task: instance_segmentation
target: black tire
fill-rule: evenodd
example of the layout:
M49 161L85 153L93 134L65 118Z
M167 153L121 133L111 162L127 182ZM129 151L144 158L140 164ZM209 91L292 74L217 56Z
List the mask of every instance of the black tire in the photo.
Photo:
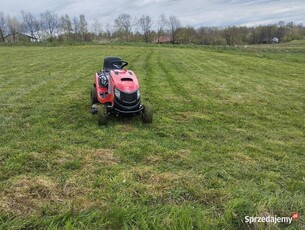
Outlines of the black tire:
M152 123L153 119L153 111L151 107L149 106L144 106L144 109L142 115L142 119L144 123Z
M106 106L102 105L99 105L98 108L98 124L101 125L106 125L108 120L108 114Z
M99 103L98 98L97 100L97 96L96 87L92 87L91 92L91 105Z

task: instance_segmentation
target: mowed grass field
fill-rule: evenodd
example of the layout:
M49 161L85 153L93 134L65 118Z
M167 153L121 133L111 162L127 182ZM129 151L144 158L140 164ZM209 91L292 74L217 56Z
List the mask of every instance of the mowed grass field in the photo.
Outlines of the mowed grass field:
M305 51L304 42L288 48L286 46L272 46L231 49L192 47L187 48L95 45L52 47L0 47L0 229L216 229L305 229ZM92 81L95 72L101 69L103 57L108 55L121 57L130 63L129 67L137 74L141 85L142 102L154 107L154 120L152 124L143 124L140 117L130 118L111 117L108 126L98 126L97 117L89 112ZM293 212L299 212L300 219L289 224L245 223L245 216L269 216L290 217Z

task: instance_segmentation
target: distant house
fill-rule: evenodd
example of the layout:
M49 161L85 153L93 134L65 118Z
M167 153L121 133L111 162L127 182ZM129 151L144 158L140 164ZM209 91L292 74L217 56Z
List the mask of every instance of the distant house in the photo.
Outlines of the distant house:
M279 43L279 39L276 37L275 37L270 41L273 43Z
M12 35L14 34L9 34L5 36L4 37L5 42L36 42L37 40L37 39L31 36L25 34L19 33L15 33L17 34Z
M171 36L160 36L156 38L153 42L153 43L160 44L167 44L171 43L171 40L172 42Z

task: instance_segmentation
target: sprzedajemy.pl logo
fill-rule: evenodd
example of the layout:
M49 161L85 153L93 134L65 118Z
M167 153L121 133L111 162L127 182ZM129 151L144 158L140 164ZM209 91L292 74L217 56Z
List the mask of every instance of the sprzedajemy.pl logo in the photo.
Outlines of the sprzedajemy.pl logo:
M275 216L256 217L250 216L245 216L245 222L248 223L252 224L253 223L275 223L273 224L282 223L287 223L291 224L293 219L294 220L297 221L299 217L299 216L298 212L293 212L295 213L292 213L291 217L279 217L275 215Z

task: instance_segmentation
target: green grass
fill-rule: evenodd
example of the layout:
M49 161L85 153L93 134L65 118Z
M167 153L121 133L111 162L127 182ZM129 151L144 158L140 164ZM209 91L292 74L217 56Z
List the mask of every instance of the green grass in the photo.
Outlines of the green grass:
M301 229L305 227L305 162L305 118L305 76L305 57L303 43L289 49L285 46L238 48L185 47L88 46L42 47L0 47L0 228L5 229L173 229ZM111 117L107 127L98 126L96 117L89 113L89 95L94 73L101 68L103 56L116 55L128 61L139 78L143 103L150 103L154 108L154 122L150 125L143 124L140 118L121 118ZM245 216L289 216L297 210L301 218L290 225L284 224L270 225L245 223Z

